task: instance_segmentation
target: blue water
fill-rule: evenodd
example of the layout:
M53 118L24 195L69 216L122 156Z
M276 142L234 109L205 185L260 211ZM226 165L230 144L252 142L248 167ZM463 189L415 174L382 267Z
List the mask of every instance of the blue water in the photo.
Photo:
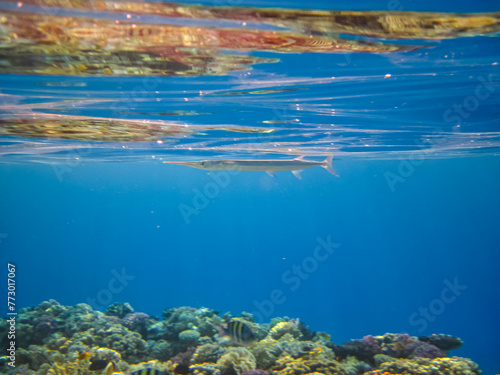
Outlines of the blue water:
M346 54L250 52L252 56L281 60L213 77L157 77L147 83L155 88L136 95L145 85L144 77L104 77L0 75L2 118L53 115L156 121L194 131L157 142L109 142L4 136L0 140L0 246L2 263L17 264L18 307L28 307L52 298L67 306L85 302L102 311L114 302L130 302L135 310L158 316L166 308L182 306L207 307L236 314L246 310L265 322L278 315L301 319L313 329L328 332L336 343L387 332L399 332L417 336L444 333L463 338L465 345L449 354L471 358L487 375L500 373L500 294L500 238L498 216L500 211L499 74L500 52L498 35L432 40L397 41L403 44L422 44L430 47L411 52ZM338 178L317 167L303 170L301 181L285 170L273 178L263 172L222 173L166 164L161 161L189 161L207 159L288 159L304 154L307 160L321 161L331 153ZM497 1L422 2L400 1L401 10L473 12L499 11ZM308 9L387 9L386 2L338 3L315 1L306 4ZM275 130L269 133L228 132L227 128L252 127ZM297 9L306 5L289 0L274 5ZM230 5L270 6L258 0ZM113 281L122 278L121 287L113 293Z

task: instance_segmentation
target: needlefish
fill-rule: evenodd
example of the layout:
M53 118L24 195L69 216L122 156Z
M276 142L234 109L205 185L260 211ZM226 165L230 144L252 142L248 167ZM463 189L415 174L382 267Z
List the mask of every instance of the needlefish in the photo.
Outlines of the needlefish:
M207 160L187 162L174 162L164 161L164 163L182 165L198 169L217 171L229 170L244 171L262 171L267 172L270 176L274 177L274 172L279 171L291 171L297 178L301 179L300 170L317 166L321 166L334 176L338 176L332 165L332 157L331 155L321 162L303 160L303 156L301 156L291 160Z

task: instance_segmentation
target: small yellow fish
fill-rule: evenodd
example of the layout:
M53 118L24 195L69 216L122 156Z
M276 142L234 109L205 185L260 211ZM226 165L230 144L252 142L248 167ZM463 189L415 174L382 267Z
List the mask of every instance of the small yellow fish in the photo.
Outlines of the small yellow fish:
M150 368L146 368L148 369L144 369L132 372L131 375L164 375L164 372L162 371Z
M90 357L93 355L89 352L85 352L81 353L78 353L78 360L80 361L90 359Z

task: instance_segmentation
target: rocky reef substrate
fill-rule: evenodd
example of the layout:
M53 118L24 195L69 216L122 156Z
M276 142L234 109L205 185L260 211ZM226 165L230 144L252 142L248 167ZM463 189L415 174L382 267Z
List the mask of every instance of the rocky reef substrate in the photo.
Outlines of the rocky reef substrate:
M208 308L179 307L165 310L160 318L137 312L127 303L111 305L105 312L95 311L88 305L64 306L51 299L36 307L21 309L16 319L15 344L15 368L11 366L9 356L0 357L0 373L10 375L18 374L35 375L94 375L103 373L104 369L90 370L92 363L113 361L116 366L114 373L127 374L148 368L171 375L387 375L395 374L414 375L426 374L431 375L445 374L462 375L482 374L477 365L469 359L448 356L448 351L461 347L462 341L458 338L446 335L435 335L416 338L405 334L387 334L380 336L368 336L339 345L332 342L328 334L312 331L303 323L286 317L272 319L268 324L257 324L251 314L243 313L239 316L233 316L229 313L222 315ZM237 320L250 328L255 335L247 343L221 333L221 326ZM12 341L7 337L11 325L5 317L0 322L0 346L3 353L8 353Z

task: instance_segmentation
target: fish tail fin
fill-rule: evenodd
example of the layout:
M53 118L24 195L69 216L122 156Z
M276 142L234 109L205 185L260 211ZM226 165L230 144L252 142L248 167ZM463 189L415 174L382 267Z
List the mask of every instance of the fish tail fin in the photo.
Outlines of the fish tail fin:
M110 361L106 367L105 366L104 373L106 375L111 375L118 371L118 369L116 365L113 361Z
M323 168L325 168L328 172L337 177L339 176L335 170L334 169L332 163L333 155L329 155L323 162Z

